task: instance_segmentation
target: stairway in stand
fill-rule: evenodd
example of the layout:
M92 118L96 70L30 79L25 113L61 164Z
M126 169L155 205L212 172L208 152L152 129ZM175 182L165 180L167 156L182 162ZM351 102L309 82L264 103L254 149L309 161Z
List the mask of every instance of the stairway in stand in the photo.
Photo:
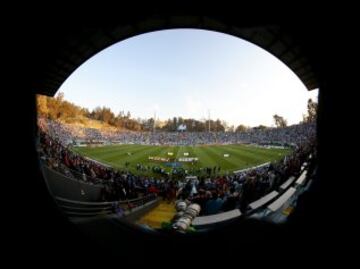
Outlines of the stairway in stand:
M149 226L153 228L160 228L162 222L167 222L171 220L175 214L176 212L174 203L169 203L165 201L161 201L159 205L152 210L136 222L139 224L144 224Z

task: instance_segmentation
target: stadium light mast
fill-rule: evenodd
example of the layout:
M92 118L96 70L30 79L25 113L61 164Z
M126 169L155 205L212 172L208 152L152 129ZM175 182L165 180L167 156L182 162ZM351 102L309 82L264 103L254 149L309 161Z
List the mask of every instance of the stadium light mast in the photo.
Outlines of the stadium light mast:
M156 111L154 111L154 116L153 129L153 134L155 132L155 128L156 116Z
M208 109L208 130L210 134L210 109Z

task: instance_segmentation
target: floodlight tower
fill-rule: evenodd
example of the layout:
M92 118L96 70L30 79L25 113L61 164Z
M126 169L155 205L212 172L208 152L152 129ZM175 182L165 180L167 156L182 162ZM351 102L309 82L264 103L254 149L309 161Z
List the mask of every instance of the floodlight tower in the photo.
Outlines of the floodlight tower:
M208 109L208 130L210 134L210 109Z
M156 111L154 111L154 115L153 128L153 134L155 132L155 128L156 116Z

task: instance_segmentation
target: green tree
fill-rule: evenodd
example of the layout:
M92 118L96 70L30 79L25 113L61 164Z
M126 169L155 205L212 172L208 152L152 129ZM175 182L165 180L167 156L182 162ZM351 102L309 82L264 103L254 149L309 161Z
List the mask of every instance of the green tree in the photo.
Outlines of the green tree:
M263 125L259 125L259 126L252 128L255 129L264 130L268 128L267 126Z
M276 114L274 115L273 116L273 117L275 124L277 127L281 127L282 128L287 126L287 122L283 117Z
M235 131L238 132L244 132L248 130L246 129L248 129L245 125L241 124L238 126L237 127Z
M318 105L318 103L314 101L310 98L309 100L308 98L307 109L307 115L303 115L303 122L307 123L314 122L316 121Z
M226 130L227 132L231 132L231 133L235 132L235 126L233 125L229 126L228 126Z
M38 115L45 117L48 117L49 111L47 103L47 96L43 95L36 95L36 99L37 109Z

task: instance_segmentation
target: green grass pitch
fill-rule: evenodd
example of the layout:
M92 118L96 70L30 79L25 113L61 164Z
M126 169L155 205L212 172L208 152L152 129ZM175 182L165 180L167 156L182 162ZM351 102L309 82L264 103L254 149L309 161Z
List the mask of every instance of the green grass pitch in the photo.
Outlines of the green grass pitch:
M190 157L197 157L199 160L193 164L189 163L182 163L184 169L191 171L195 174L199 173L200 168L219 166L221 167L220 174L225 174L238 170L256 166L270 161L277 161L290 153L292 149L278 149L273 148L269 149L248 145L219 145L197 146L165 146L137 145L130 144L126 145L110 145L94 147L75 147L72 149L82 155L119 169L125 169L125 163L129 162L128 169L132 172L138 174L145 173L149 174L149 172L144 172L136 170L136 164L139 163L146 166L159 166L168 171L172 169L164 165L166 164L156 161L151 161L147 158L150 156L171 158ZM172 156L168 155L168 152L173 152ZM229 157L224 157L224 154L229 154ZM188 153L188 156L184 156L184 153Z

